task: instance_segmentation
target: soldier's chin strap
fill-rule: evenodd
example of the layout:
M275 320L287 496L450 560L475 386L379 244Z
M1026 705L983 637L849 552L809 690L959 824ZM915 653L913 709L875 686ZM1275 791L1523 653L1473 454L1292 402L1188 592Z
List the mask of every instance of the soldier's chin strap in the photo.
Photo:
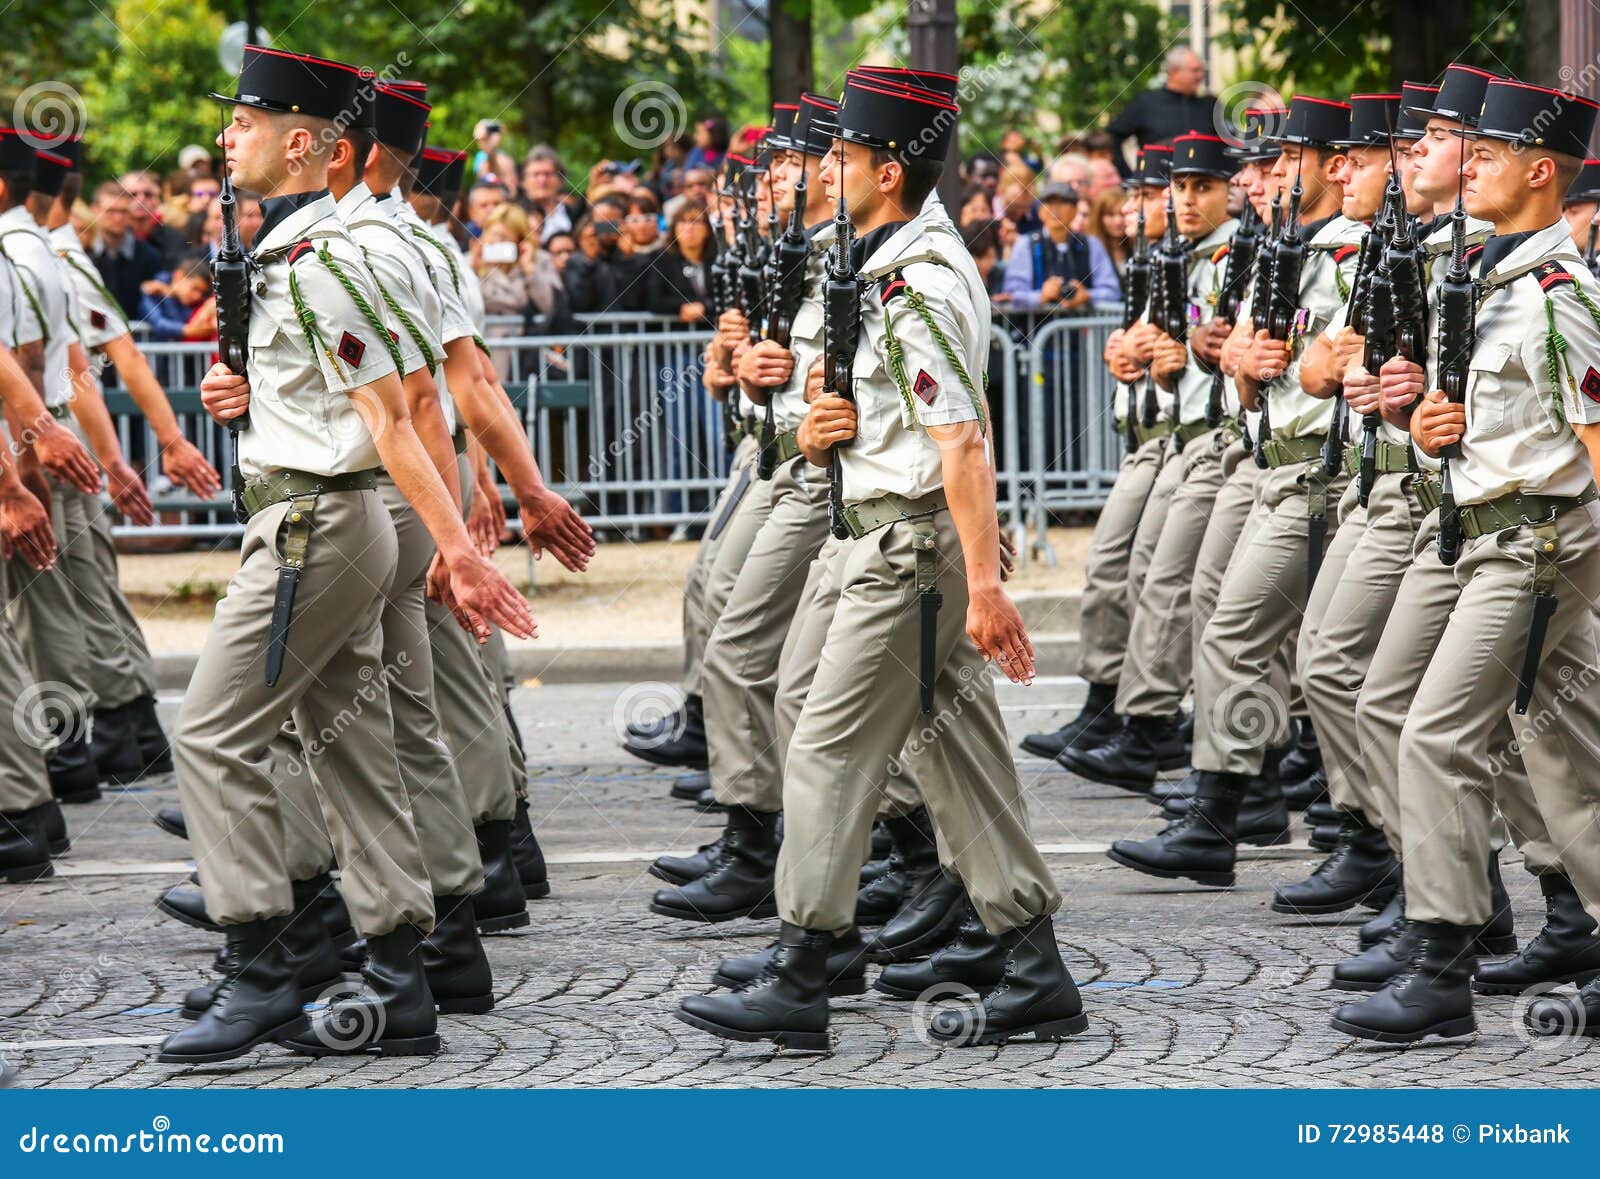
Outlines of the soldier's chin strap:
M1557 571L1556 562L1558 545L1555 520L1553 514L1551 519L1532 524L1533 538L1533 573L1531 615L1523 658L1518 674L1514 708L1516 715L1526 715L1534 689L1550 620L1559 604L1553 592Z

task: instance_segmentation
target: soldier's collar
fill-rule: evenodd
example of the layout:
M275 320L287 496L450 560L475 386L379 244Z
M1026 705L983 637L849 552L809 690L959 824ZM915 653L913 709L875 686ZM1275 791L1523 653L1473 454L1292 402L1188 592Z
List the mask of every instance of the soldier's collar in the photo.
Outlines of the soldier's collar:
M1191 249L1197 252L1205 251L1229 242L1239 225L1238 219L1229 218L1220 224L1208 234L1192 244Z
M1564 218L1558 218L1553 224L1540 230L1490 237L1484 248L1480 280L1488 289L1502 286L1554 259L1563 259L1583 266L1583 261Z
M357 181L344 195L336 199L336 213L342 221L348 222L359 208L373 199L372 190L362 181Z
M256 235L254 253L259 254L287 243L300 235L301 231L323 217L334 214L335 204L329 190L324 188L315 191L290 194L267 198L261 202L262 223Z
M44 232L39 226L28 209L26 203L21 203L8 210L0 216L0 228L11 230L19 228L31 229L43 236ZM127 233L132 236L131 228Z
M891 256L888 248L895 243L895 239L914 223L914 219L910 221L893 222L881 225L856 239L854 245L857 270L864 271L872 268L879 260L879 255Z

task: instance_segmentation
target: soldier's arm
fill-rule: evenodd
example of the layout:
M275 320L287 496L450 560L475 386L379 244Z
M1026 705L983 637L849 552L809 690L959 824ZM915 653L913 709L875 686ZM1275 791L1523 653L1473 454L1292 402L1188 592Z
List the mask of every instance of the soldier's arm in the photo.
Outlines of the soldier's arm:
M163 472L171 479L201 498L209 498L222 488L218 472L183 434L166 393L130 334L124 333L102 345L104 354L113 364L123 385L151 427L161 451Z
M135 524L146 525L154 521L153 507L142 479L125 459L95 371L91 367L80 344L74 342L69 347L69 364L73 389L71 409L106 474L108 491L119 510Z
M1328 334L1318 336L1306 349L1301 358L1299 368L1299 379L1302 390L1312 397L1324 399L1334 396L1340 390L1342 374L1335 372L1335 350Z
M55 564L56 543L49 513L42 502L23 484L10 457L11 444L0 431L0 549L14 549L37 570L47 570Z
M421 366L405 375L402 384L416 431L435 468L451 497L458 515L463 501L453 441L444 416L437 385L427 366Z
M19 450L19 466L25 473L36 463L64 481L88 493L97 492L100 486L100 473L92 458L76 437L49 414L38 387L9 349L0 348L0 398ZM42 346L39 351L42 373Z

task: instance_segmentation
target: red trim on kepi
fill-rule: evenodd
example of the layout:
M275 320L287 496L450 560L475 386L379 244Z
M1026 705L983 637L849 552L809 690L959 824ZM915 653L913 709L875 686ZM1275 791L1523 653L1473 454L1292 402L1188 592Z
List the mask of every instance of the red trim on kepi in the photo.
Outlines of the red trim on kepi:
M1494 79L1488 83L1476 128L1458 132L1467 138L1487 138L1533 150L1542 149L1583 159L1587 157L1589 143L1600 107L1590 100L1572 94L1504 79Z
M954 144L959 105L931 92L851 71L846 76L845 87L838 112L839 135L848 141L893 153L904 161L919 159L943 162Z
M468 153L428 147L424 149L414 165L417 190L448 203L458 195L462 187Z
M1196 174L1209 175L1224 179L1230 178L1238 171L1238 160L1228 153L1228 142L1217 136L1198 133L1178 135L1173 141L1173 154L1170 175Z
M241 105L276 113L299 113L332 121L361 126L354 117L360 108L358 89L362 81L370 79L371 73L344 63L247 44L244 48L243 62L234 96L213 92L207 96L224 104Z
M956 75L943 72L899 67L877 66L856 66L851 72L862 76L899 82L939 95L949 101L956 101L959 96L960 78Z
M422 149L431 105L392 87L379 84L376 89L374 132L379 142L410 157Z

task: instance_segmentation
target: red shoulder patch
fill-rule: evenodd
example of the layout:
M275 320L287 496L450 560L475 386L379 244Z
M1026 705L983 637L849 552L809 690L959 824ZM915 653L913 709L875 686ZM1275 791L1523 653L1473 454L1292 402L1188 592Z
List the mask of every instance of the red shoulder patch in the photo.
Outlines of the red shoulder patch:
M1464 257L1470 261L1474 260L1484 251L1484 243L1479 243L1468 246L1464 252Z
M1586 374L1580 384L1580 389L1584 395L1600 404L1600 371L1591 366L1587 370Z
M1346 260L1359 252L1360 246L1356 244L1347 244L1337 248L1333 252L1333 258L1336 264L1341 264Z
M107 325L107 320L106 316L102 311L96 310L91 310L89 317L90 323L93 328L100 329L104 329Z
M938 390L938 381L924 370L919 370L918 376L913 384L913 392L927 404L931 405L936 397Z
M338 357L354 367L359 367L365 350L364 342L347 330L342 335L336 350Z
M890 299L904 289L907 285L904 279L896 277L886 282L880 294L882 303L886 305Z
M1542 290L1548 290L1557 285L1564 283L1576 283L1576 278L1558 262L1553 260L1541 265L1532 272L1538 280Z
M302 240L291 247L287 254L287 260L291 265L309 253L313 253L315 248L309 240Z
M1229 252L1229 244L1225 243L1219 247L1214 252L1211 258L1212 265L1219 263Z

